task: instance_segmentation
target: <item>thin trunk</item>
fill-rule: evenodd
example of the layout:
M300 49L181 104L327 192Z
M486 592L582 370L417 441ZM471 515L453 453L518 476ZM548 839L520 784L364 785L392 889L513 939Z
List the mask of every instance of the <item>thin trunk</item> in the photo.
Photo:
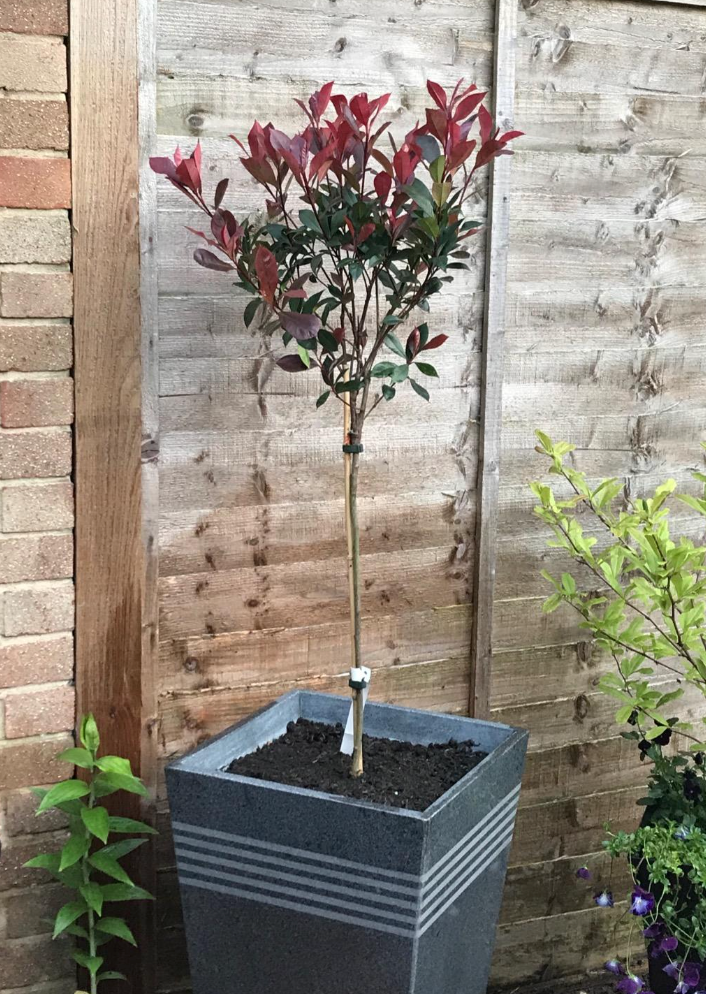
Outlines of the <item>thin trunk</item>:
M347 541L351 644L351 668L359 668L362 664L361 641L360 562L359 529L357 509L357 493L359 453L344 452L346 529ZM354 739L354 748L351 766L351 775L357 778L363 774L363 690L353 689ZM359 443L359 437L351 421L351 396L344 408L344 444L349 445Z

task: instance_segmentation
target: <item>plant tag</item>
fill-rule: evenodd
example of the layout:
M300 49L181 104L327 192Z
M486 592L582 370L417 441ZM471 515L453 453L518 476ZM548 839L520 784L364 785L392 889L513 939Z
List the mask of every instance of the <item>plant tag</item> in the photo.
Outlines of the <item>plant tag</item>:
M363 705L363 711L367 702L371 675L371 669L367 667L351 668L350 675L350 681L351 685L362 683ZM347 721L340 749L341 753L348 755L352 755L354 750L354 709L353 702L351 702Z

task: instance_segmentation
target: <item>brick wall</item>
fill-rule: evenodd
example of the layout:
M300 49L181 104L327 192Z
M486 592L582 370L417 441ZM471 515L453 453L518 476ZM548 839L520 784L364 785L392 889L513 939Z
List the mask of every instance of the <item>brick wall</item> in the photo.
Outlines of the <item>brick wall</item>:
M0 843L0 991L27 994L70 994L75 986L64 943L51 943L46 920L61 902L61 890L35 871L23 870L22 863L41 848L53 846L65 828L54 814L36 819L30 785L53 783L66 775L67 768L56 763L55 753L69 743L74 720L73 661L73 549L72 436L73 405L71 312L72 308L69 133L67 99L67 0L0 0Z

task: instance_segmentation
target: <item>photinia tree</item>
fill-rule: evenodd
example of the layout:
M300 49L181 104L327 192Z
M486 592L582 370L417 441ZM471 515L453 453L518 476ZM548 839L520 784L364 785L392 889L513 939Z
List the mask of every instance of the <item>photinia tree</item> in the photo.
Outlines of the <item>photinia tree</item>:
M235 276L235 286L253 296L244 311L245 326L258 328L275 363L286 372L320 376L323 387L315 405L340 401L343 410L346 514L351 622L354 716L353 777L362 775L363 677L361 641L360 556L357 508L358 474L365 422L380 404L393 401L401 389L409 389L427 402L430 395L418 376L430 381L439 375L427 356L443 345L448 335L431 333L427 322L421 319L402 342L395 330L418 312L430 312L430 300L453 278L453 271L467 268L465 242L481 225L463 217L463 208L475 192L475 174L497 155L511 154L508 143L522 132L499 133L483 103L486 94L460 80L450 93L433 81L426 84L433 103L426 111L425 121L412 129L398 145L389 135L390 153L382 152L378 143L391 124L378 122L391 94L371 99L363 92L350 99L334 93L332 81L298 104L308 119L305 128L291 138L271 125L252 124L247 148L235 137L244 167L265 192L265 211L261 217L238 220L223 204L229 180L217 182L212 205L203 194L200 144L187 159L177 149L173 158L155 157L149 163L209 218L208 231L187 229L207 244L195 250L195 261L206 268ZM282 348L271 349L273 334L282 335Z

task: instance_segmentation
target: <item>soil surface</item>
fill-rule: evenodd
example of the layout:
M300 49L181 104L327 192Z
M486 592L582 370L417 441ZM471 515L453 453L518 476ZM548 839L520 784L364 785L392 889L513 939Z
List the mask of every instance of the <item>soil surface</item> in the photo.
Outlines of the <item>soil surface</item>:
M235 760L228 768L230 772L250 777L379 803L390 806L423 811L486 757L486 753L477 750L473 743L452 741L427 746L364 736L365 773L360 779L354 779L349 775L350 758L340 753L343 727L300 719L289 724L285 734L253 753Z

